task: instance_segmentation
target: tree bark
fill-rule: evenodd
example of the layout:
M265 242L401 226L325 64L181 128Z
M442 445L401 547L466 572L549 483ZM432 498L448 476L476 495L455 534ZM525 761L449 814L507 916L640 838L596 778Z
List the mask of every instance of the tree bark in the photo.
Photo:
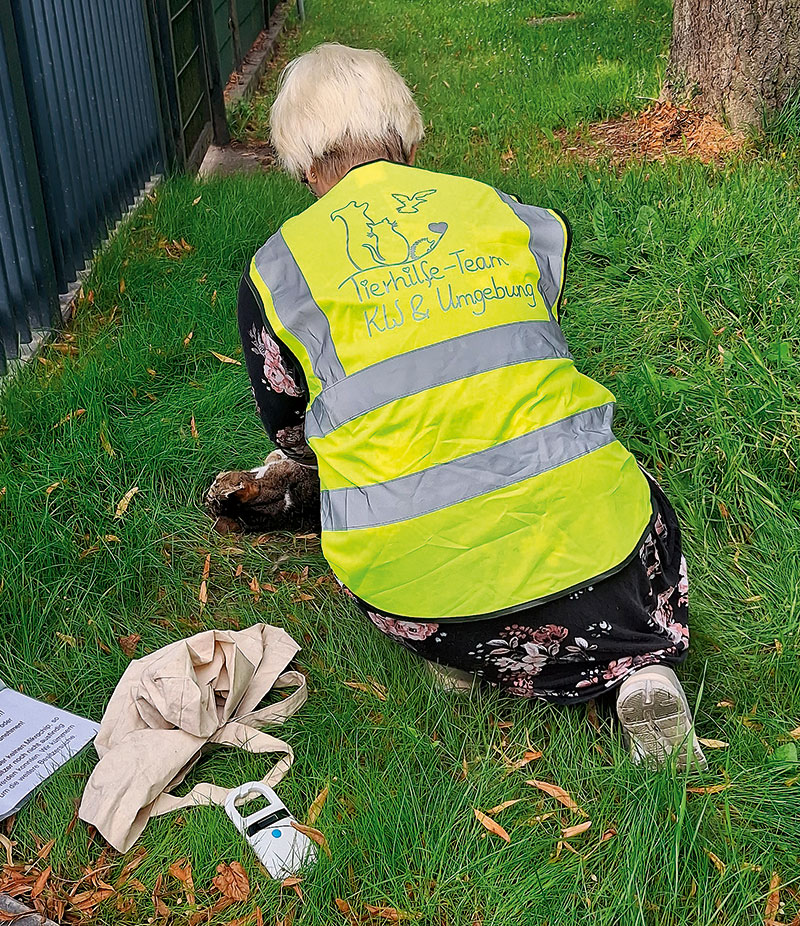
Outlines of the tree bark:
M793 93L800 90L800 0L675 0L672 38L666 92L678 101L689 98L694 109L726 118L735 129L760 125L764 115L783 106Z

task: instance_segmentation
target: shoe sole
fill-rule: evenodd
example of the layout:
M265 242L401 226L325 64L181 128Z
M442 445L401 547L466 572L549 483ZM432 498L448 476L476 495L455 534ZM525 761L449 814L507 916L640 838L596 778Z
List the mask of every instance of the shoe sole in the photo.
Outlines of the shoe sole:
M691 710L676 675L668 667L657 666L637 671L622 684L617 703L617 713L629 744L634 763L662 767L672 756L676 756L678 769L683 770L688 766L690 751L696 764L705 770L707 762L695 736Z

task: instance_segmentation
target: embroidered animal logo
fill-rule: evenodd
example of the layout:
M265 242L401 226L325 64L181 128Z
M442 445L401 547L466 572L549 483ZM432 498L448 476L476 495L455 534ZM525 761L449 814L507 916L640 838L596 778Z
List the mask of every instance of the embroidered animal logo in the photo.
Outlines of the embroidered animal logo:
M362 271L406 264L427 256L437 247L448 227L446 222L428 223L427 230L432 234L415 237L404 232L397 221L386 217L376 220L368 214L369 203L358 203L353 200L343 207L331 213L331 221L341 220L345 226L345 245L348 258L357 271ZM407 198L401 194L392 194L401 204L397 211L401 213L417 213L427 197L437 191L428 189Z
M396 193L391 194L394 199L398 201L401 205L397 208L397 212L402 214L417 213L420 205L424 204L429 196L437 191L434 189L417 192L408 197L404 194Z

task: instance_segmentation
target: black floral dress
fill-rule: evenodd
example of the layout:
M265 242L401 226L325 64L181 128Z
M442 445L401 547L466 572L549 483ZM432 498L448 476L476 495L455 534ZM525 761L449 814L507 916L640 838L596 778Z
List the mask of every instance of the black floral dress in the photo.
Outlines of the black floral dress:
M651 528L640 547L618 573L560 598L502 617L451 622L419 621L374 610L365 602L352 595L373 626L393 640L427 660L477 675L482 681L511 694L565 703L589 700L614 688L636 669L652 664L676 665L685 659L689 643L688 616L688 577L677 517L656 481L649 476L653 509ZM308 393L301 365L273 333L246 278L239 288L239 328L256 405L269 438L292 459L313 465L315 456L304 439L304 420Z

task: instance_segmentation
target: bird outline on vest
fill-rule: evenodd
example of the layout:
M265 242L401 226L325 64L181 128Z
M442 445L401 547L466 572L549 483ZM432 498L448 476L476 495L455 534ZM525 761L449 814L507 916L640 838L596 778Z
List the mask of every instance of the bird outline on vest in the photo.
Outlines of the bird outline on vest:
M435 193L436 189L419 191L409 196L398 193L391 193L392 197L401 205L397 208L397 212L403 214L417 213L419 210L419 206L425 203L428 197Z
M397 220L386 217L377 220L368 215L369 203L352 201L331 213L331 221L341 220L345 226L345 247L348 258L356 270L362 272L383 267L397 266L413 262L428 255L437 247L448 227L446 222L428 223L427 228L432 234L414 238L404 233ZM425 199L419 199L420 194L414 194L409 200L418 199L408 212L416 212ZM427 196L436 191L422 191Z

